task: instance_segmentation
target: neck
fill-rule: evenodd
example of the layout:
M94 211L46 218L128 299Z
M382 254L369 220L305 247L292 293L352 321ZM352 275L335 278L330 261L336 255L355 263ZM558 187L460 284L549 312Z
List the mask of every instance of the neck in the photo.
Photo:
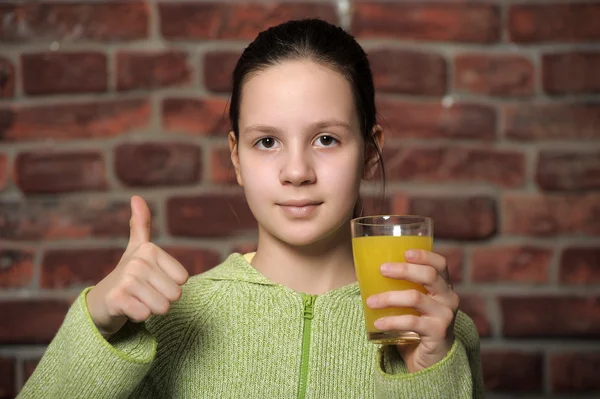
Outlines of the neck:
M352 251L350 228L348 224L329 236L315 243L304 246L293 246L278 239L259 229L258 249L251 263L255 269L274 282L286 286L294 291L312 294L322 294L352 283L356 281Z

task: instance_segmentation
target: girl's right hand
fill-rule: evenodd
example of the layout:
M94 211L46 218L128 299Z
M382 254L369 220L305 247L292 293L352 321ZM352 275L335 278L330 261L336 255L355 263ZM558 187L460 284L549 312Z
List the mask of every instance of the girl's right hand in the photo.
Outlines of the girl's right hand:
M92 319L99 330L105 336L112 335L121 329L128 319L137 322L145 321L152 315L163 315L167 313L170 307L170 303L178 300L181 295L181 287L187 280L189 276L185 268L173 257L156 245L150 242L151 217L148 205L140 196L132 196L131 203L130 237L128 245L121 259L115 269L88 292L86 298L88 309Z

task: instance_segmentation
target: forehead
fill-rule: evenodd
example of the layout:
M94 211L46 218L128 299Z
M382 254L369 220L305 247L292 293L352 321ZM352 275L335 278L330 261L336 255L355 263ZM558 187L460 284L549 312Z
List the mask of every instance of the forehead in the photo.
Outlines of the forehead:
M253 75L243 84L240 108L239 127L256 123L262 123L285 129L300 126L306 126L320 120L337 119L345 122L354 127L358 124L352 91L348 80L341 74L325 66L309 61L287 61L280 64L273 66Z

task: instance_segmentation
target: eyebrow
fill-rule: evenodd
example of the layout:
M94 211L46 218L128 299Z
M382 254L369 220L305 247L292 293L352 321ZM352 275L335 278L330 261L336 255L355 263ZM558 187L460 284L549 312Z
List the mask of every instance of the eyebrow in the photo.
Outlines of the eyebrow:
M349 124L345 122L338 120L332 119L330 120L325 120L313 123L308 127L312 130L317 129L322 129L334 126L341 127L351 131L351 128ZM272 126L261 124L255 124L245 128L243 132L257 131L269 134L275 134L281 131L277 128Z

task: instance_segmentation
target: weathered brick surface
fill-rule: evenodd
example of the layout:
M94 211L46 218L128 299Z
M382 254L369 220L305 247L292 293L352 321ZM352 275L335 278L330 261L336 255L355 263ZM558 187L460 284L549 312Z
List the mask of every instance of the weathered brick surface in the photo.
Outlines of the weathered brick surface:
M383 0L203 1L171 0L0 1L0 316L11 323L0 323L0 399L13 398L39 362L40 349L52 340L74 296L114 270L129 238L130 196L141 195L152 208L152 239L195 276L221 263L232 251L249 252L257 249L257 224L236 181L227 143L232 72L243 50L259 31L290 18L317 17L344 25L369 54L376 92L377 121L385 130L386 190L380 184L381 171L361 185L359 214L423 214L434 218L434 251L444 256L462 310L472 317L480 334L486 398L598 397L598 363L600 263L600 37L600 1L557 1L393 1ZM307 195L320 194L318 180Z

